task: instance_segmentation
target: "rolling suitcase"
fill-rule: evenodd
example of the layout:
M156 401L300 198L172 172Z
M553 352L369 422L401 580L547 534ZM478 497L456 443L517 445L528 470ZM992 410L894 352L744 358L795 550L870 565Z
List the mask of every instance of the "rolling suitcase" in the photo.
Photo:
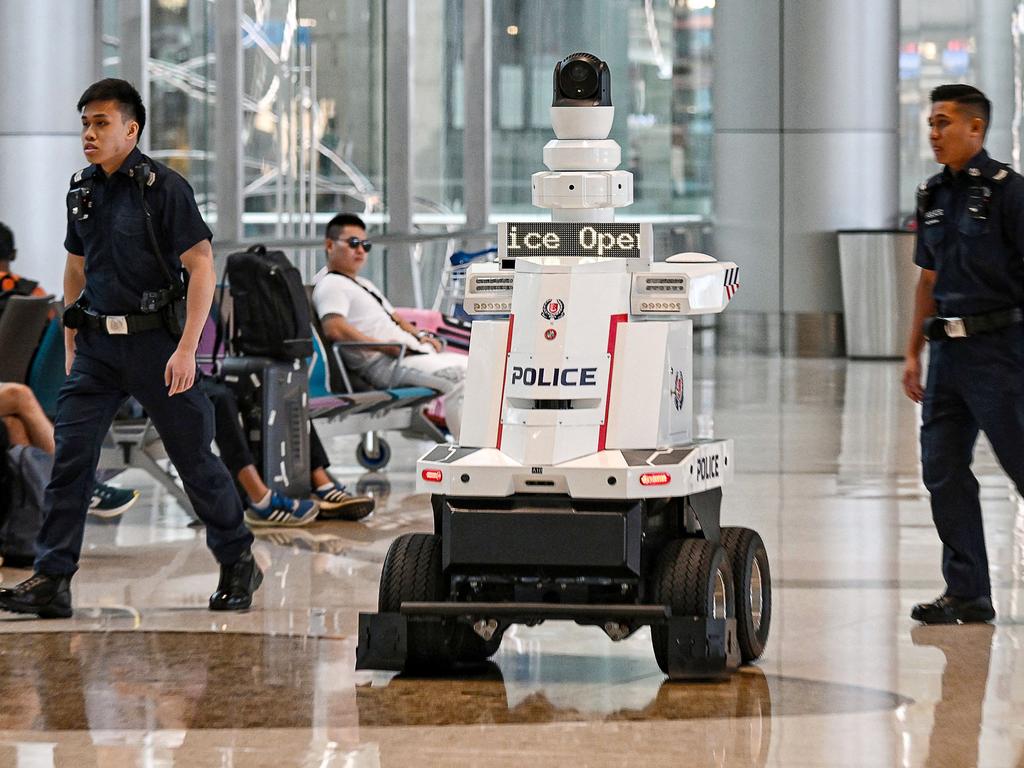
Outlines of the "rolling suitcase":
M308 386L306 369L299 361L288 363L261 357L227 357L222 361L221 376L224 382L235 391L244 423L245 432L265 484L292 497L302 498L310 494L309 437L307 396Z

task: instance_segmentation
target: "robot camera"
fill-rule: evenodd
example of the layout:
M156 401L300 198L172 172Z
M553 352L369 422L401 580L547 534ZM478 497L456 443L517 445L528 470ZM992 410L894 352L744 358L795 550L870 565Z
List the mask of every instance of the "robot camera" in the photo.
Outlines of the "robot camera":
M572 54L556 64L554 72L554 89L553 106L570 106L577 107L600 106L611 106L610 88L611 84L611 75L607 64L592 54L580 52Z
M597 140L608 138L614 114L611 98L611 73L607 64L595 55L584 52L576 52L564 58L555 65L553 77L553 97L551 113L553 127L558 139Z

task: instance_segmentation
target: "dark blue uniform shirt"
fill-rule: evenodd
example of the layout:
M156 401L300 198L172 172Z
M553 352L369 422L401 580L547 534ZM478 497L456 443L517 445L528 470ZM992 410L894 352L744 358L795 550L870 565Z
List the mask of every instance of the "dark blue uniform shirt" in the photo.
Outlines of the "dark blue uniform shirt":
M1024 178L1005 165L992 160L983 149L957 174L947 167L922 185L917 217L918 235L915 263L920 267L936 271L934 294L940 316L965 316L1024 306Z
M71 189L90 184L92 205L87 219L77 222L69 211L65 248L69 253L85 257L86 288L85 298L91 308L98 313L119 315L139 313L143 292L168 287L166 278L150 245L142 203L135 179L128 172L145 159L156 176L153 184L145 188L145 199L152 213L155 235L171 275L176 277L181 269L180 255L204 239L212 240L212 234L199 213L191 187L182 176L164 165L147 158L135 147L117 171L108 176L99 165L92 165L72 178Z

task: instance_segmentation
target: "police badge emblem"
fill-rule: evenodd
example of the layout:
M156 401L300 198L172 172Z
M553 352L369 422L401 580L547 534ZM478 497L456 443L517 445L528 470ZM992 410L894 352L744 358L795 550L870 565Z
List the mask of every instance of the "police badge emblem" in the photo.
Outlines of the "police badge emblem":
M545 301L541 311L542 318L550 321L557 320L564 316L565 312L564 307L564 302L556 297Z

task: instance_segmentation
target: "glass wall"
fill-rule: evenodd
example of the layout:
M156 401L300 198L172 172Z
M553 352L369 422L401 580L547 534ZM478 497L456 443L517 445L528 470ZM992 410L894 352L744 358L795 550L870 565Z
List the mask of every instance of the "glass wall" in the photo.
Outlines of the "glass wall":
M616 114L611 136L623 146L623 167L635 173L635 203L629 215L679 222L711 214L711 57L715 0L494 0L492 8L492 189L494 217L539 214L530 204L529 175L542 168L541 147L552 137L548 117L553 63L573 50L590 50L610 62ZM299 237L313 234L332 212L342 209L362 211L374 225L385 221L385 0L244 0L241 28L244 50L245 235L249 237ZM1013 75L1021 70L1024 5L1014 0L900 0L900 197L903 214L913 211L915 185L936 170L927 139L928 93L941 82L972 82L983 88L994 101L994 118L988 141L994 156L1020 165L1023 94ZM215 172L212 157L214 4L208 0L148 0L150 151L188 176L208 217L217 216L211 180ZM465 94L463 89L463 0L417 0L413 5L414 219L420 229L461 226L465 220L462 150ZM146 0L96 0L102 18L100 52L104 74L123 74L122 62L143 42L120 40L125 11L145 7Z
M380 223L384 211L383 28L383 3L339 3L326 0L245 0L243 7L244 105L243 149L245 169L245 236L250 237L313 237L332 213L342 209L362 213L369 222Z
M553 63L573 50L591 50L609 62L614 75L613 95L617 108L612 136L623 148L623 168L634 172L636 202L630 214L658 218L710 213L711 104L710 94L713 0L496 0L493 4L493 207L495 217L537 213L530 204L529 175L542 168L541 148L552 136L548 117ZM245 237L309 237L334 210L358 210L376 225L386 218L385 170L384 55L385 0L355 3L332 0L244 0L241 30L244 52L243 134ZM189 177L208 217L217 216L213 188L214 48L214 5L208 0L149 0L149 151ZM414 96L414 219L421 228L461 226L465 220L462 147L464 114L462 0L419 0L413 4ZM106 74L122 74L119 17L141 0L97 0L103 19L102 55Z
M540 149L553 136L549 121L553 64L573 51L590 51L609 63L613 77L612 98L617 110L610 137L622 146L622 168L633 172L635 202L628 215L653 218L710 213L711 192L711 47L714 1L564 0L556 4L539 0L511 0L493 3L493 196L496 215L538 214L530 200L530 174L543 168Z
M213 139L214 99L210 86L214 80L213 4L165 0L151 4L150 13L149 92L147 102L148 154L182 174L192 185L201 210L211 223L217 214L213 199L213 178L215 171L212 149Z

